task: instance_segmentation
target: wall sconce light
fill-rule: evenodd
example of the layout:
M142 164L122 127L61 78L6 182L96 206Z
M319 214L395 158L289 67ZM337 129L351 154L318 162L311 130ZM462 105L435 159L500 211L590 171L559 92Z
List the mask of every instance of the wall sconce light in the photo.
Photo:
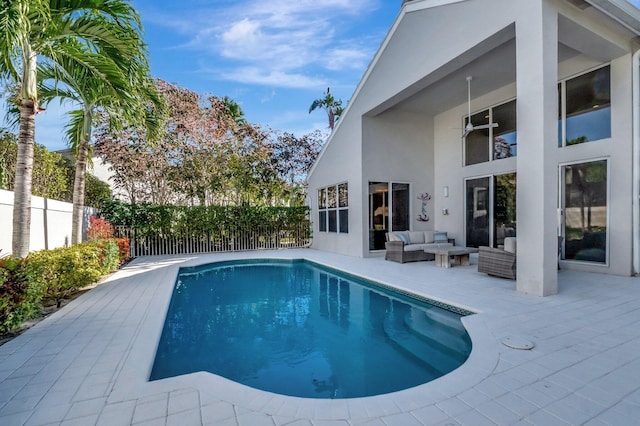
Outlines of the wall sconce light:
M446 216L446 215L450 214L449 213L447 208L443 208L445 209L442 209L442 214Z
M443 196L445 197L449 197L449 188L448 186L444 186L443 189Z

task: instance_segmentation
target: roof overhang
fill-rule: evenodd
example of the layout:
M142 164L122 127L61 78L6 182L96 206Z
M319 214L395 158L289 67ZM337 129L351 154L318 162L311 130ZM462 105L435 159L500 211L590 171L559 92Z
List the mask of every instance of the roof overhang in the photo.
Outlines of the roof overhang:
M640 35L640 10L625 0L584 0L585 2L590 4L594 7L618 22L637 35Z
M480 96L516 81L516 68L515 25L511 24L468 50L384 101L363 115L368 116L375 116L391 108L396 108L431 115L436 115L466 101L466 76L473 76L473 98ZM582 54L604 63L628 53L628 47L606 38L566 16L559 13L558 22L558 63ZM628 11L628 22L636 24L640 31L640 10L622 0L613 1L595 0L579 0L584 7L578 8L593 10L588 15L592 17L604 13L620 25L620 20L596 7L593 3L621 3L620 9L615 9L622 19ZM446 0L415 0L406 4L405 10L411 5L416 10L424 9ZM636 33L627 25L623 25L632 34ZM576 0L566 0L576 6Z

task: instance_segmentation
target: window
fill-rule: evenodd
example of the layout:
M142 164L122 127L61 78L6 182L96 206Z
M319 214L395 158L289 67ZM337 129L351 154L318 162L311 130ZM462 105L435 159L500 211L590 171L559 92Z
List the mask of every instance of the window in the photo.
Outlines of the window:
M516 108L516 100L511 101L492 108L492 123L499 123L499 127L493 129L493 160L505 158L514 157L517 155Z
M323 189L318 190L318 195L319 217L319 232L327 232L327 212L326 210L327 206L326 195L327 191L326 188L321 188Z
M348 217L348 183L343 183L338 185L338 211L339 233L348 233L349 226Z
M504 243L504 238L516 236L516 172L465 180L466 192L466 245L470 247L488 246L501 247Z
M611 137L611 110L610 87L610 66L606 66L586 73L559 83L559 98L558 147L567 146L604 139Z
M494 106L471 116L471 122L476 126L495 124L499 126L488 128L475 130L468 134L464 141L465 162L465 166L495 160L517 156L516 99L505 103ZM465 117L464 122L465 127L469 118Z
M318 222L319 220L318 228L320 232L348 233L349 224L348 219L348 183L342 183L340 184L318 189Z
M608 196L607 185L608 169L607 160L599 160L590 162L561 166L562 189L561 201L564 212L563 216L564 244L563 259L599 263L606 263L607 251Z
M402 231L409 230L410 226L410 183L385 182L377 182L369 181L369 250L385 250L385 234L390 231Z

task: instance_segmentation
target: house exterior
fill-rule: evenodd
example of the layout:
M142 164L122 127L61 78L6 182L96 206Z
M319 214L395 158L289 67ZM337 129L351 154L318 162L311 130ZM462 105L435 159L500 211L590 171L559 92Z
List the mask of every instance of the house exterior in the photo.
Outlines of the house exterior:
M639 104L640 11L624 0L406 0L308 177L313 223L313 248L361 257L384 254L384 234L390 230L445 230L460 246L500 246L506 236L517 236L517 290L541 296L557 294L558 235L563 237L560 268L629 276L639 271ZM473 128L465 133L470 109Z

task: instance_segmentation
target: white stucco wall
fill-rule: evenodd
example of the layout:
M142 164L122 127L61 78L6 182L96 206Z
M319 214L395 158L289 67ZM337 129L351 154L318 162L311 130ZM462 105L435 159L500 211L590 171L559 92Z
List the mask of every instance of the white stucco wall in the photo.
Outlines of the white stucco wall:
M465 245L464 179L514 172L521 166L536 183L519 196L518 200L544 200L544 239L529 231L526 238L532 238L534 260L519 257L519 265L534 272L544 264L555 270L555 256L550 248L557 232L558 176L561 165L606 158L609 165L608 188L608 261L605 265L571 261L562 262L562 268L627 275L632 273L632 186L631 33L591 7L584 11L560 0L519 2L496 0L473 0L412 12L428 2L407 2L406 11L394 25L363 79L324 155L309 180L312 197L316 188L350 179L350 233L358 233L357 238L314 233L314 247L354 255L368 255L368 181L407 182L412 185L411 229L445 229L458 245ZM537 50L538 60L554 57L554 44L540 45L539 38L523 36L533 32L543 37L544 31L528 22L536 13L538 22L558 22L558 41L585 52L538 70L553 73L540 80L515 82L515 66L507 61L488 65L503 73L503 85L483 95L471 97L474 112L518 97L518 86L525 102L519 103L518 114L529 114L529 107L537 108L534 119L523 119L518 131L518 150L538 156L534 161L545 167L544 178L540 178L525 156L494 161L463 167L462 120L468 111L466 101L432 115L408 108L413 96L438 85L450 75L497 46L516 36L519 21L522 36L511 48L516 51L521 71L527 69L526 54ZM557 148L557 81L579 74L605 63L611 64L612 134L610 139L561 148ZM416 196L424 191L433 195L429 207L430 223L420 223L415 220L419 205ZM350 160L361 161L361 174L346 172L341 168L358 169L360 164L344 165L340 152L348 153ZM542 150L527 150L525 143L541 144L540 138L552 138ZM540 97L528 84L546 84L546 94ZM532 205L523 217L535 218L537 205ZM538 119L545 119L548 128L540 132ZM554 106L541 111L535 101ZM547 281L549 277L532 276L532 281ZM553 284L541 293L554 293ZM503 72L511 66L512 76ZM459 85L465 90L463 74ZM443 188L448 187L448 197L444 197ZM518 217L518 226L527 226ZM348 247L343 246L340 239L348 242Z
M354 256L361 256L360 236L357 230L363 213L360 201L362 160L361 156L360 141L362 137L360 122L356 120L349 120L345 122L341 122L335 130L332 139L339 139L341 143L328 143L321 154L322 161L318 162L308 177L309 192L308 201L311 208L311 215L313 235L312 247L323 250ZM349 186L348 202L349 206L349 234L338 233L320 232L318 226L318 188L347 182Z
M362 202L365 218L368 211L368 182L410 183L410 230L433 229L433 218L428 222L420 222L416 220L422 206L421 201L417 199L418 195L427 192L433 195L433 121L431 117L420 114L392 109L376 117L364 117L363 122L363 181ZM364 255L369 254L369 223L364 219L361 223L362 230ZM429 218L434 217L433 202L427 202Z
M555 149L550 159L559 174L560 165L585 162L598 159L609 160L608 198L609 263L605 265L584 262L566 261L561 262L562 268L625 275L631 274L632 237L631 228L632 215L631 202L632 179L631 112L631 56L627 55L611 62L612 137L608 139ZM435 145L435 184L434 199L435 219L434 226L438 229L447 230L461 246L465 244L465 228L464 195L466 179L507 173L516 171L516 157L463 167L463 148L459 130L468 105L463 104L434 117ZM516 98L517 94L515 84L508 85L472 101L476 111ZM559 64L559 79L564 79L601 65L596 61L581 56ZM442 189L445 185L449 187L449 197L445 198ZM447 208L450 214L445 216L440 213L443 208ZM556 194L558 188L549 188ZM556 146L555 139L550 142Z
M33 196L31 206L30 251L34 251L62 247L70 243L72 227L72 204L70 203ZM0 190L0 256L10 254L12 250L13 208L14 193L10 191ZM89 216L95 213L95 209L85 207L83 234L86 230Z

